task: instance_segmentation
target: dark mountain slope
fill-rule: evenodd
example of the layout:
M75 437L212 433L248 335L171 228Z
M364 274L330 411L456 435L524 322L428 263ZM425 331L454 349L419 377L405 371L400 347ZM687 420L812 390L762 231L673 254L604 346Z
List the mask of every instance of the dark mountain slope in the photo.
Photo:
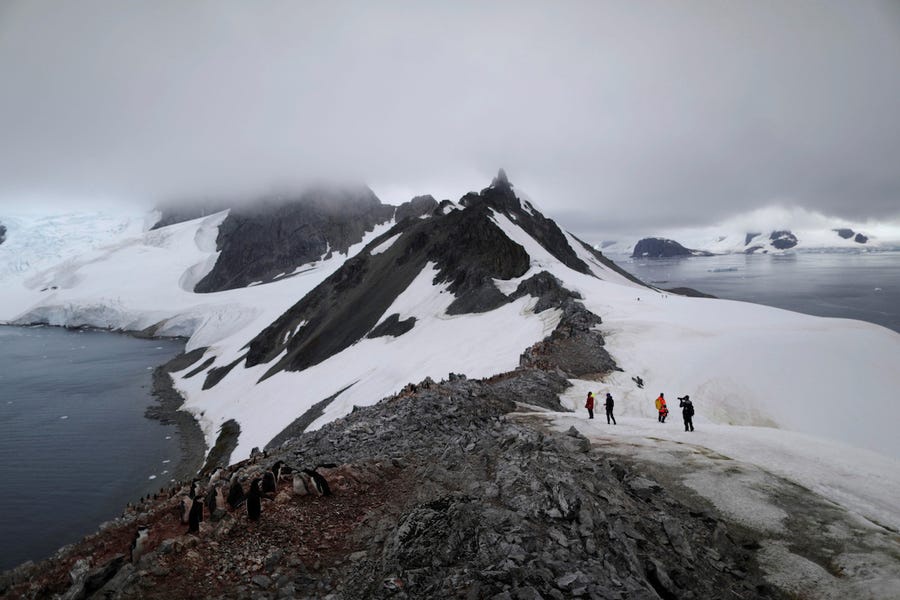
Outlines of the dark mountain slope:
M243 287L255 282L267 282L284 273L289 273L300 265L318 260L327 253L335 251L345 253L350 246L362 240L364 234L375 226L393 217L394 207L382 204L370 189L364 187L349 188L325 188L310 190L295 198L270 200L258 203L234 207L219 228L217 247L221 252L214 269L195 286L195 292L212 292Z
M522 247L510 240L489 217L487 206L480 205L427 219L405 219L370 244L369 250L400 233L400 237L385 251L374 255L367 250L346 262L342 267L251 341L247 357L247 366L268 362L286 349L288 353L265 374L269 376L280 370L300 370L319 363L350 346L372 330L393 302L409 285L429 262L436 263L438 272L433 283L449 283L448 290L456 296L449 313L481 312L498 307L509 300L491 283L493 278L507 279L523 275L529 267L529 258ZM299 325L305 322L304 326L292 335Z
M508 217L538 242L542 247L568 267L583 274L592 274L588 265L578 258L566 239L564 234L553 220L547 218L534 209L527 201L520 200L516 195L502 168L490 187L483 189L480 194L471 193L461 198L461 204L466 207L485 205Z
M6 238L6 234L7 230L5 226L0 223L0 245L4 242Z

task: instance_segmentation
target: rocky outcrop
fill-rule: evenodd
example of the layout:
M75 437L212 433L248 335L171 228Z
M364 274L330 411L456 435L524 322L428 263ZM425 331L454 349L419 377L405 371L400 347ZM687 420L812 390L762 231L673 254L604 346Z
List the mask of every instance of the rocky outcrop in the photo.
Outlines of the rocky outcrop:
M865 244L867 243L869 238L863 234L861 233L857 233L854 238L855 243Z
M0 244L1 244L5 241L6 237L7 230L5 226L1 223L0 224Z
M482 190L479 194L469 193L460 200L461 204L466 207L474 207L485 206L507 217L525 231L553 256L570 268L581 273L590 274L591 272L587 264L579 258L569 244L564 234L554 221L545 217L526 200L521 200L516 194L504 171L500 169L491 186Z
M176 486L155 500L142 501L102 531L41 564L22 567L0 580L0 593L21 599L81 593L90 577L98 597L167 599L181 597L328 597L351 600L367 598L716 598L725 590L735 597L783 598L761 578L753 540L694 501L688 506L654 478L595 448L576 431L552 433L531 417L509 415L517 402L555 393L555 380L535 378L532 371L522 370L481 382L455 376L442 383L420 382L415 389L356 412L218 474L217 482L235 478L245 488L278 460L297 470L318 465L331 490L331 496L318 496L305 486L292 486L290 476L263 500L259 522L248 521L244 507L206 513L197 534L189 535L178 517L178 504L190 485ZM146 552L135 565L122 558L139 523L150 527ZM208 480L199 481L201 495L207 492Z
M792 232L785 230L772 231L769 237L772 246L779 250L783 250L792 248L796 246L798 242L797 237Z
M631 256L634 258L666 258L684 256L693 256L693 251L673 240L653 237L641 239L635 246Z
M745 234L745 246L749 245L751 241L763 234L756 232L758 233L751 233L749 232Z
M310 190L294 198L279 198L233 207L220 226L217 241L217 249L221 252L214 267L195 287L195 292L212 292L243 287L256 282L268 282L279 276L293 272L298 266L318 260L335 252L346 253L350 246L362 240L364 234L375 226L390 219L394 211L393 207L382 204L367 187L352 188L326 188Z
M411 200L397 207L395 214L395 221L399 223L405 219L410 218L419 218L434 213L438 208L438 202L430 195L416 196Z

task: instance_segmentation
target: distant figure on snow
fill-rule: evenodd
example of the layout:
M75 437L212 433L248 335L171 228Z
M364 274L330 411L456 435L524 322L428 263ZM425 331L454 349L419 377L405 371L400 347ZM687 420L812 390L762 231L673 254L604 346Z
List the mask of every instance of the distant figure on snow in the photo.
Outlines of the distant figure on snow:
M587 397L585 407L588 411L589 415L589 420L594 418L593 412L594 406L594 397L593 392L589 391Z
M692 418L694 414L694 408L688 394L683 397L679 397L679 406L682 408L685 431L694 431L694 427L692 422Z
M665 398L663 393L661 393L657 399L655 404L658 412L658 420L660 423L664 423L669 411L668 411Z
M617 424L614 416L613 415L614 401L610 393L606 394L605 404L607 423L610 424L610 420L612 420L612 424Z

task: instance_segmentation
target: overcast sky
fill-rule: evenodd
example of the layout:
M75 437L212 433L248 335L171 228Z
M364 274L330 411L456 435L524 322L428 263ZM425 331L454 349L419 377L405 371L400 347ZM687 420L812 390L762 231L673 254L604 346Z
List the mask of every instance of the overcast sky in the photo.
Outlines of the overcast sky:
M0 4L0 209L46 199L79 204L103 198L151 203L165 198L257 194L299 186L310 179L345 178L365 181L392 202L420 192L448 197L485 186L499 166L548 213L582 235L613 231L651 232L661 227L702 225L767 206L799 207L842 218L900 220L900 2L734 2L373 2L9 2Z

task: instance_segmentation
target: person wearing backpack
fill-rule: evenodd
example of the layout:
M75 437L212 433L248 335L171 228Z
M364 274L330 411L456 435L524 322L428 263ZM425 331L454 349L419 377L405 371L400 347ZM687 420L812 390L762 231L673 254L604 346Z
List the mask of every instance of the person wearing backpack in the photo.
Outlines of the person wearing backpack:
M585 407L588 411L589 415L589 419L594 419L593 411L595 402L594 401L594 397L593 393L589 391L587 397Z
M605 404L607 423L610 424L610 419L612 420L612 424L617 424L615 418L613 414L614 401L610 393L606 394Z
M685 431L694 431L694 427L692 422L692 418L694 414L694 408L688 394L683 397L679 397L679 406L682 407L683 418L685 427Z
M664 423L669 411L668 411L665 398L663 393L660 393L659 397L656 400L655 404L658 411L658 420L660 423Z

